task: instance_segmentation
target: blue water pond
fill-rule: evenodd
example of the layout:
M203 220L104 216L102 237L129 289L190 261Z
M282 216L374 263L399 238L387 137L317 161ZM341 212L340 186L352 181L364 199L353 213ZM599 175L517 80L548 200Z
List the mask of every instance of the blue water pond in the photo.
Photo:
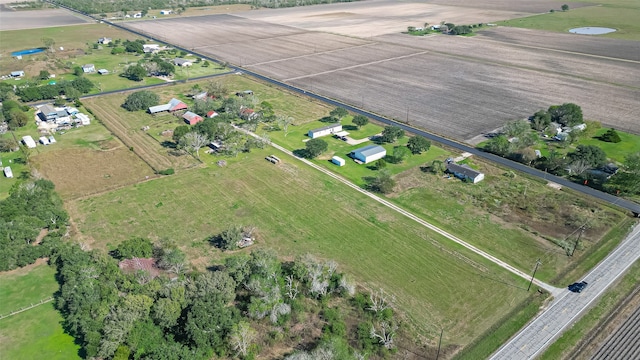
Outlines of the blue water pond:
M13 56L17 56L30 55L40 53L45 51L47 49L41 48L35 48L31 49L28 49L15 52L12 52L11 55Z

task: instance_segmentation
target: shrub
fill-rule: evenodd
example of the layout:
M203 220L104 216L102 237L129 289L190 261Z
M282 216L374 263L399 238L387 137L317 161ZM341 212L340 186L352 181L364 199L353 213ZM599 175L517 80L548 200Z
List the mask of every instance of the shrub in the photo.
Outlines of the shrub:
M617 132L612 128L612 129L607 130L607 132L601 136L601 140L606 142L617 143L621 142L622 140Z
M158 171L158 174L163 175L171 175L175 173L175 172L173 168L169 168L164 170Z

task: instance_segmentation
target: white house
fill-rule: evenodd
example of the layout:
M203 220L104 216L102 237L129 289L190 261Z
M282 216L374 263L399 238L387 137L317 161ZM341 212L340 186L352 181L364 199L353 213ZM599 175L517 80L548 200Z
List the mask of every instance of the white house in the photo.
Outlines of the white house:
M342 126L340 123L336 123L324 127L310 130L309 129L308 136L313 139L316 138L323 136L329 135L342 131Z
M386 156L386 149L381 146L377 145L370 145L355 150L350 153L350 157L365 164L375 161L382 158Z
M339 166L344 166L346 163L344 159L337 156L333 156L331 160L332 162L333 163Z
M4 173L4 175L8 178L13 178L13 174L11 168L7 166L3 169Z
M94 64L87 64L82 66L82 69L84 73L91 73L96 71Z
M172 10L161 10L160 13L162 15L170 15L172 12Z
M160 50L160 46L157 44L143 44L143 52L146 53L154 53Z
M106 45L112 42L112 39L110 38L103 37L99 39L98 38L98 43L101 44Z
M460 165L453 163L447 163L446 167L448 172L461 179L467 181L474 183L481 182L484 178L484 174L472 168L465 164Z
M175 58L173 61L173 63L177 66L183 67L192 66L193 64L190 60L179 58Z
M90 123L90 119L88 115L81 113L80 113L75 114L75 115L77 122L81 125L89 125Z
M28 135L27 136L23 136L22 140L26 147L27 146L29 148L34 148L36 147L36 143L32 137Z
M98 69L97 73L101 75L105 75L109 74L109 71L107 69Z
M12 77L23 77L25 76L25 72L21 70L19 71L12 71L11 74Z

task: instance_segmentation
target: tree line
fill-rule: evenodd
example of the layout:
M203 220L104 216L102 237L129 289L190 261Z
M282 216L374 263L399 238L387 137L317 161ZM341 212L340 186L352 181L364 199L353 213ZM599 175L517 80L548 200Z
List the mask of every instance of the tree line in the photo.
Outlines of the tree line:
M301 340L292 328L321 326L321 336L305 340L305 347L311 351L291 351L285 359L301 359L316 352L331 353L331 358L362 359L369 355L382 356L395 351L395 342L399 324L392 309L393 297L381 290L368 294L358 293L349 277L337 271L337 264L332 261L322 261L309 255L299 257L293 262L281 262L273 251L264 249L230 257L205 272L191 271L186 263L185 256L175 245L166 240L154 245L148 239L134 238L123 242L109 254L96 250L84 251L76 244L59 241L51 258L58 271L57 277L61 286L54 303L63 315L65 331L77 338L83 357L111 359L209 359L213 357L252 359L271 346L299 347ZM128 259L134 263L151 258L161 272L157 277L145 270L124 272L119 268L118 261ZM348 325L344 319L354 313L355 324Z
M47 256L52 252L51 241L61 237L66 228L68 216L63 207L62 201L55 191L53 183L47 180L36 180L18 183L10 190L9 197L0 201L0 271L7 271L33 263L38 258ZM36 244L37 237L44 229L46 235L40 243Z

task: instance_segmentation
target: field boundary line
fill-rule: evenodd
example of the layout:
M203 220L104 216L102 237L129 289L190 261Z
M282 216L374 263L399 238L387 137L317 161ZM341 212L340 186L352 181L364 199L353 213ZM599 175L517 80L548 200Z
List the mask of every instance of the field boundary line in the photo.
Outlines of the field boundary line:
M374 200L391 209L417 222L427 228L464 247L518 276L527 280L531 280L537 285L549 292L554 296L559 295L564 289L557 288L551 285L536 279L531 279L531 275L523 272L511 265L447 232L393 203L380 197L373 193L362 188L350 181L306 159L295 156L292 152L277 144L270 142L271 146L324 173ZM234 125L234 127L258 139L263 139L260 136L250 131Z
M38 303L29 305L29 306L21 308L18 310L2 315L0 315L0 320L4 319L23 312L52 301L55 299L53 297L49 297L47 298L41 299Z

